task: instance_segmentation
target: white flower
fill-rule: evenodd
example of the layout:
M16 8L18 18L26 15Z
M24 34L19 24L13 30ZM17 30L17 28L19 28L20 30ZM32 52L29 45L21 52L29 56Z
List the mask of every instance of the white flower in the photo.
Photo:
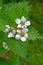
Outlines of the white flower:
M7 49L8 47L6 43L6 42L1 43L3 44L3 48Z
M24 37L22 37L20 38L22 42L26 41L26 38Z
M3 7L0 7L0 11L2 8Z
M3 42L2 45L3 48L7 50L10 50L10 47L9 49L6 42Z
M27 26L31 25L30 21L26 21L25 24L25 26Z
M22 23L23 22L27 21L26 20L26 19L23 15L21 18Z
M24 28L22 30L23 33L27 33L28 31L28 29Z
M12 30L12 33L15 34L16 32L16 30Z
M30 21L26 21L26 19L23 15L20 20L19 18L18 20L18 18L15 20L16 24L20 24L16 27L18 28L21 27L23 27L21 28L26 27L30 25L31 25ZM21 26L21 25L22 25L23 26Z
M14 37L13 33L11 31L8 35L8 38Z
M16 21L15 19L16 24L20 24L21 22L21 20L17 18Z
M6 51L8 48L8 46L5 46Z
M21 30L17 29L17 33L21 33Z
M16 34L15 37L18 41L20 39L20 35L18 34Z
M26 20L26 19L23 15L20 20L18 17L15 21L17 23L15 24L20 24L21 22L25 22Z

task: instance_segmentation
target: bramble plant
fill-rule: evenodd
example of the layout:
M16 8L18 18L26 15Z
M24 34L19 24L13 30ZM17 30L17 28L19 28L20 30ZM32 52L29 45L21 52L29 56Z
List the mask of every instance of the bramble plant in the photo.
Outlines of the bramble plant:
M8 38L14 38L15 37L18 41L19 39L23 42L27 40L25 39L28 38L28 31L27 27L30 26L31 22L30 24L30 21L26 21L26 19L23 15L20 20L18 17L15 21L17 25L18 24L15 30L13 27L12 27L8 25L5 25L6 29L2 32L7 32L8 34Z
M27 50L28 52L29 43L30 39L31 41L34 40L32 41L39 39L40 39L40 35L37 29L33 26L32 27L32 22L31 24L29 17L30 11L30 7L32 6L30 6L28 1L24 0L24 2L19 2L18 1L18 0L17 1L18 2L17 4L16 2L16 0L15 1L15 3L13 0L9 1L6 2L7 1L3 0L0 0L0 4L1 2L0 7L0 65L21 65L21 61L24 60L28 62L26 59L28 59L26 57L28 53ZM5 1L6 3L5 5ZM27 21L28 19L29 21Z

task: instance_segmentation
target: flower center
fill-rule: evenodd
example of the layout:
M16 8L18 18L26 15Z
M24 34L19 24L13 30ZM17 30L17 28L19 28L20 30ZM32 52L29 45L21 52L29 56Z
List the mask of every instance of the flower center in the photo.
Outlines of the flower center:
M14 27L10 27L9 32L12 32L13 28Z
M24 36L24 33L22 31L20 35L23 36Z
M23 26L25 22L23 21L21 21L21 23Z

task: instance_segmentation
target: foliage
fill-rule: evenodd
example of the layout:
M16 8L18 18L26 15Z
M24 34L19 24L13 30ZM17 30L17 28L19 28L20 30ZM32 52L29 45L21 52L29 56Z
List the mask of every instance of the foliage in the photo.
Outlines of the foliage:
M42 7L41 7L43 4L42 2L41 5L37 2L35 4L35 0L34 2L32 1L31 5L28 1L24 0L18 0L20 1L16 0L0 0L0 4L1 2L0 6L2 6L2 9L0 11L0 65L42 65L43 63L43 58L42 60L43 54L42 50L43 52L43 43L42 45L43 41L41 35L43 35L43 31L42 30L43 28L42 25L43 27L42 22L43 19L42 14ZM31 26L27 28L29 29L28 35L29 33L28 38L26 42L22 42L19 40L14 39L16 38L12 39L14 38L9 39L7 36L7 33L4 33L3 31L5 28L6 23L8 25L9 23L9 25L14 27L15 29L16 27L16 25L14 20L17 18L21 18L21 16L25 16L28 21L29 18L31 22ZM2 46L2 42L6 42L8 46L10 49L10 51L5 50ZM26 1L24 2L19 2L21 1Z
M13 24L15 24L15 21L14 20L19 17L20 19L21 16L25 16L28 20L28 13L30 10L30 6L29 8L28 3L24 2L20 3L17 4L16 2L16 4L12 3L10 3L7 5L3 6L2 10L0 12L0 22L1 20L0 25L0 30L3 30L6 24L10 24L8 25L15 27L17 26ZM3 26L2 24L3 22ZM19 12L19 13L18 14L18 12Z

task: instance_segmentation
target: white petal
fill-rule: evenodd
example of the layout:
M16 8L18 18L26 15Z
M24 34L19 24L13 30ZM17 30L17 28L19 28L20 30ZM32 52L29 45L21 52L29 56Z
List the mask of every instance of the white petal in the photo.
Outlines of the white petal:
M9 29L7 28L6 27L5 32L9 32Z
M26 19L23 15L21 18L21 21L25 22L26 20Z
M15 38L18 40L20 39L20 35L18 34L14 36L16 37Z
M3 30L4 33L7 33L5 32L7 31Z
M25 24L27 26L31 25L30 21L26 21Z
M22 42L26 41L26 38L25 37L21 37L21 41L24 41Z
M24 36L26 38L28 38L28 33L25 33Z
M18 28L17 33L21 33L21 29L20 31Z
M1 43L4 45L6 45L6 42Z
M16 21L15 19L16 24L20 24L21 22L21 20L17 18Z
M3 45L3 48L7 50L8 48L8 46L7 45Z
M5 45L3 45L3 48L5 48Z
M0 7L0 11L2 8L3 7Z
M16 27L18 28L22 28L22 25L20 24Z
M11 31L8 35L8 38L14 37L13 33Z
M28 29L24 28L22 30L23 33L27 33L28 31Z
M16 32L16 30L13 30L12 33L15 34Z
M10 26L9 25L5 25L6 28L10 29Z

